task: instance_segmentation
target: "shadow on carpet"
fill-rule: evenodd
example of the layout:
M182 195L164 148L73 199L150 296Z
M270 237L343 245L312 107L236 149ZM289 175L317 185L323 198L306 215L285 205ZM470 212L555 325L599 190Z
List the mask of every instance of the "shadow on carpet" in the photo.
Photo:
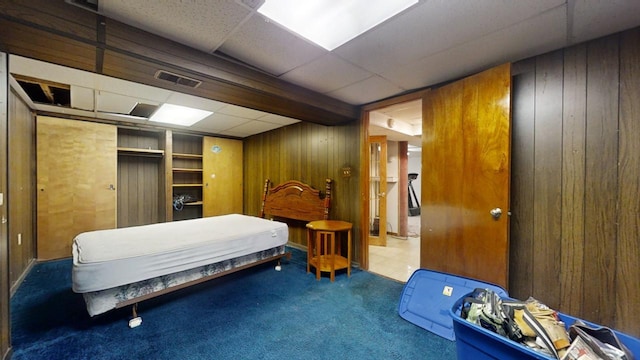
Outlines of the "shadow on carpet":
M132 309L118 309L92 318L88 315L81 295L71 292L71 259L38 264L32 269L11 300L13 359L331 359L456 359L455 343L439 337L400 318L396 310L404 284L355 269L349 279L344 272L337 273L334 284L326 277L316 282L314 274L306 274L306 253L295 249L287 249L293 253L292 259L282 261L282 272L275 271L272 264L266 264L140 303L137 310L143 318L142 326L132 329L127 328Z

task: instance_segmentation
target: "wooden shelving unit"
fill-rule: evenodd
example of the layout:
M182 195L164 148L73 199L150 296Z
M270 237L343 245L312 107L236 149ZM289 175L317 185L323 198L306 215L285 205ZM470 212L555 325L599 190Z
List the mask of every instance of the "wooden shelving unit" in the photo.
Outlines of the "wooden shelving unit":
M171 155L171 164L172 180L171 187L173 196L182 195L188 195L198 200L191 202L185 202L181 211L173 209L173 219L178 220L203 217L203 170L202 137L178 134L173 134L173 151Z

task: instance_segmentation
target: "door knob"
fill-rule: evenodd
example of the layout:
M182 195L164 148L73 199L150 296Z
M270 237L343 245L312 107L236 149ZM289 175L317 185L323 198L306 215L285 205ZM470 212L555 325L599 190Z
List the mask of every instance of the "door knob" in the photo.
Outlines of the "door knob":
M495 208L490 211L491 216L496 220L497 220L501 217L502 213L502 210L499 208Z

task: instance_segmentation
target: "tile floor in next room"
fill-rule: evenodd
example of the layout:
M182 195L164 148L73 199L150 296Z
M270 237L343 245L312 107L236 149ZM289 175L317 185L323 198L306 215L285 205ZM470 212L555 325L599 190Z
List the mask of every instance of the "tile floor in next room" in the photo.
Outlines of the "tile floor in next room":
M405 238L391 235L387 235L387 247L369 245L369 271L384 276L404 282L406 282L413 272L419 268L420 256L420 216L408 217L409 223L409 237Z

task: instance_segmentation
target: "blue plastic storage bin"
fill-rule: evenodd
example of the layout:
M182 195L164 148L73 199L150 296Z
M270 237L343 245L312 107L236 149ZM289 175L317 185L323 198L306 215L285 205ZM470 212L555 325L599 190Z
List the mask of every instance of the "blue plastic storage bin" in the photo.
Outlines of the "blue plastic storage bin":
M399 315L404 319L424 329L449 340L455 340L453 322L449 312L452 306L461 295L470 293L476 288L488 288L496 292L499 296L504 297L508 296L507 292L499 286L473 279L426 269L418 269L409 278L403 289L398 308Z
M554 360L554 358L543 354L495 333L483 328L476 324L471 323L461 317L460 312L464 298L470 295L470 293L458 299L450 310L450 315L453 320L453 324L456 340L457 360L482 360L489 359L508 360L531 359ZM615 331L620 340L625 344L634 355L635 359L640 359L640 340L629 335ZM568 328L578 319L565 314L559 313L560 318ZM581 320L585 323L592 326L600 326L583 320Z

